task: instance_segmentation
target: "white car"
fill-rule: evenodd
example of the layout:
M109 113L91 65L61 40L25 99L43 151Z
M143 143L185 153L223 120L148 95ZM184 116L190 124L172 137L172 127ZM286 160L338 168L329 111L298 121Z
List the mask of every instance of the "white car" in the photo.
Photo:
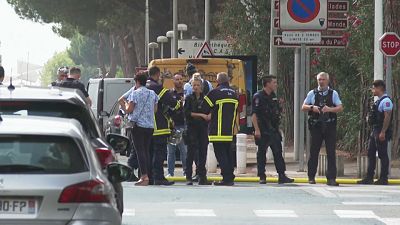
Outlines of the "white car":
M24 117L18 116L0 116L0 224L7 224L30 225L37 224L66 225L121 225L121 216L117 207L113 185L109 180L117 180L121 182L130 177L131 168L115 163L110 163L107 167L109 179L103 172L100 164L102 159L92 148L90 141L79 122L74 119L55 118L31 116ZM115 145L120 145L122 141L126 141L115 136L111 142Z

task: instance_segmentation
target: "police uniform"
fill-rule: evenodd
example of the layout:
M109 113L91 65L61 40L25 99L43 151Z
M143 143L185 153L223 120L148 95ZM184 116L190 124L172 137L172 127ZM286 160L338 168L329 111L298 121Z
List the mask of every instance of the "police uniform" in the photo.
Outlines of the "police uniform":
M150 151L150 156L152 160L153 164L152 173L149 179L153 179L155 184L166 181L163 170L163 164L166 156L167 150L167 137L171 134L170 123L170 119L167 113L169 109L178 110L181 106L180 101L175 100L170 92L155 80L151 78L147 79L146 87L149 89L154 91L159 97L157 112L155 114L155 120L153 137L151 142Z
M387 181L388 177L389 159L387 150L388 142L391 138L392 134L392 123L390 123L389 127L386 131L385 140L380 142L379 135L383 127L384 119L384 112L392 111L393 107L393 103L386 93L372 105L372 110L370 111L369 120L370 124L372 127L372 132L369 140L368 155L368 164L367 179L373 180L374 175L375 171L376 161L376 152L378 152L378 156L381 161L381 169L380 180Z
M204 112L207 114L211 113L211 120L209 124L209 141L213 143L215 154L221 169L221 174L223 177L222 184L233 184L234 177L234 164L230 147L233 139L233 131L237 115L238 99L236 93L229 85L229 83L223 83L211 91L204 97L203 108Z
M257 157L257 169L260 180L265 180L266 176L265 174L266 158L266 152L269 146L273 152L275 166L280 178L283 178L286 170L285 162L282 153L282 143L281 145L282 138L279 129L280 120L281 116L281 108L279 102L275 93L273 92L268 95L263 89L254 95L253 99L252 110L252 114L256 114L259 128L260 128L261 138L255 140L258 146Z
M328 165L326 176L329 181L334 181L336 178L337 169L336 168L336 131L337 117L336 113L317 113L310 111L308 120L311 138L310 155L308 162L308 174L309 180L314 180L317 170L319 153L323 141L325 141ZM319 108L321 110L324 106L335 107L343 104L342 103L338 94L335 90L329 88L323 91L319 87L310 91L305 99L304 104Z
M82 83L78 80L71 78L66 78L66 79L62 81L57 85L64 88L71 88L80 90L86 98L90 96L89 95L83 83Z

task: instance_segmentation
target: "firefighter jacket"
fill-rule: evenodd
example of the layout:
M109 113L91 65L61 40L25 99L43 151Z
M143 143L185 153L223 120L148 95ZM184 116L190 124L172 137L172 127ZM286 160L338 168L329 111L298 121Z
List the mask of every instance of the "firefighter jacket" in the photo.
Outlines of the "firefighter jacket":
M148 89L152 90L157 94L159 98L157 111L155 114L154 125L154 129L153 136L166 136L171 134L170 123L171 125L171 119L167 112L171 109L176 110L181 107L181 103L175 99L173 97L170 91L169 91L156 81L150 77L147 81L146 86Z
M211 113L211 120L209 126L209 142L231 142L233 139L233 134L234 126L236 121L238 102L238 98L235 91L230 87L228 83L223 83L216 88L211 91L204 97L203 106L204 113L208 114Z

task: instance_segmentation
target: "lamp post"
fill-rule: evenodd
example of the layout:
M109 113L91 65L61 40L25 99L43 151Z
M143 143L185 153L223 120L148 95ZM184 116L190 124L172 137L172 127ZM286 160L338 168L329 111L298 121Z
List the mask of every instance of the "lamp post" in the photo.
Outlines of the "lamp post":
M180 38L182 41L183 37L183 32L188 30L188 28L186 24L178 24L178 30L180 33Z
M174 39L173 41L174 37L174 31L169 31L166 33L166 37L169 38L171 38L171 58L174 58L174 51L173 47Z
M152 59L153 61L155 57L154 54L154 49L157 48L158 48L158 44L155 42L151 42L151 44L150 42L148 46L152 51Z
M160 43L160 56L162 60L164 58L163 51L164 43L167 43L168 42L168 38L165 36L158 36L157 38L157 42Z

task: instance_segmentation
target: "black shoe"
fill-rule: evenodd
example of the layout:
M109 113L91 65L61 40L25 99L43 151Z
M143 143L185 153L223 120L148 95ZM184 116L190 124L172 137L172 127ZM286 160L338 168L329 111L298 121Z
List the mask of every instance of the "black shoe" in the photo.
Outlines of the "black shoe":
M133 172L132 174L128 180L126 181L129 182L134 182L139 181L139 178L137 177L136 176Z
M127 155L127 151L123 151L121 152L120 153L121 156L126 156Z
M381 178L379 179L372 184L376 185L388 185L388 179L383 179Z
M293 183L294 181L294 179L289 178L284 174L280 174L279 176L278 183L280 184L289 183Z
M357 181L357 185L358 184L370 185L374 183L373 179L369 178L365 177L367 178L365 178L361 180Z
M309 184L316 184L316 182L315 178L309 178L308 181Z
M336 181L335 179L328 179L327 181L327 185L330 186L339 186L339 185Z
M211 185L212 183L207 180L207 177L200 177L198 183L198 185Z
M260 177L259 184L267 184L267 182L266 177Z
M230 182L226 181L217 181L219 182L215 181L213 184L216 186L233 186L234 184L234 182L232 181L228 181Z
M154 185L162 185L169 186L174 184L174 183L173 181L169 181L165 179L163 180L154 180Z
M192 181L194 182L198 182L199 181L199 177L200 176L196 175L192 177Z

